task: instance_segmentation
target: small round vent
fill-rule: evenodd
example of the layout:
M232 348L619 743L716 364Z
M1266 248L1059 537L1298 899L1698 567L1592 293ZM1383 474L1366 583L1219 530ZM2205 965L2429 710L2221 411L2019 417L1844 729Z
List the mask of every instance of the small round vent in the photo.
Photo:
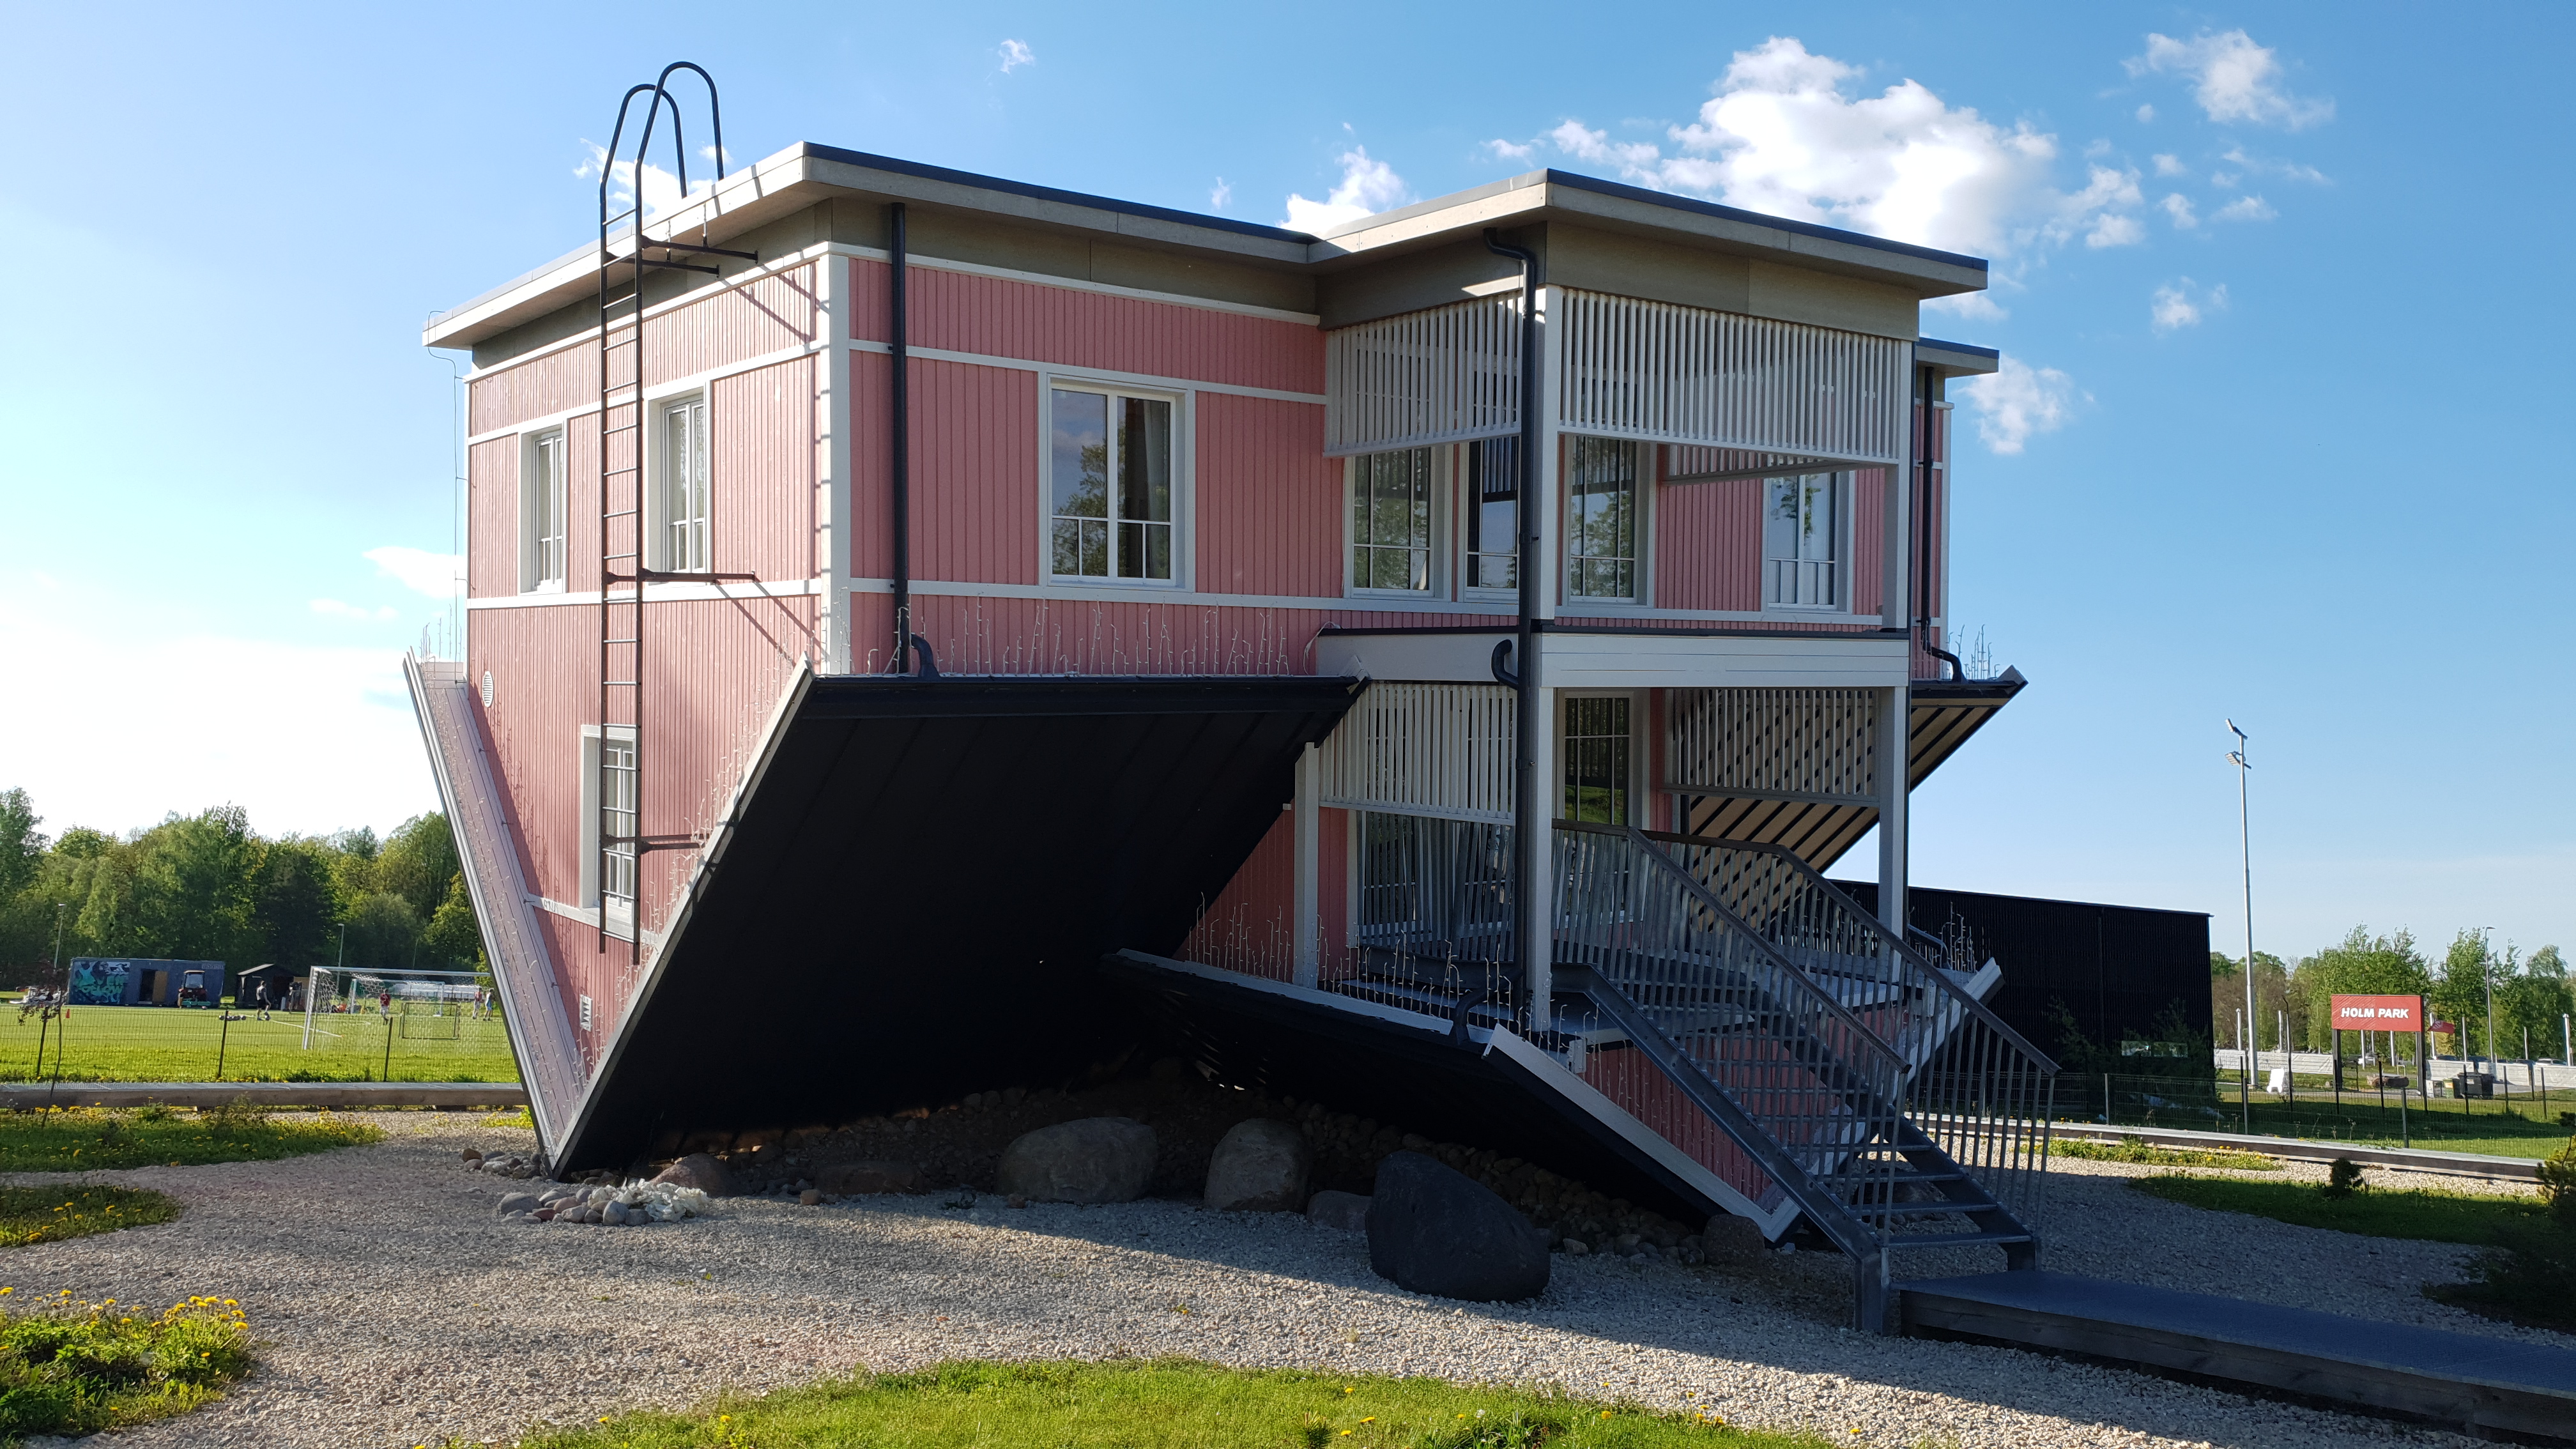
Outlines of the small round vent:
M493 676L488 670L482 673L480 684L480 696L482 704L488 709L493 703L495 692Z

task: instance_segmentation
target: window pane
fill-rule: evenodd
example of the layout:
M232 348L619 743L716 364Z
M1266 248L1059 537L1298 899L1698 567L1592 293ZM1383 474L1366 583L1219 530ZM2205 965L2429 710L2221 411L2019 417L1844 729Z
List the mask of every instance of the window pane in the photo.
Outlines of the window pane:
M1627 824L1630 756L1629 720L1630 700L1625 697L1574 697L1565 702L1564 817L1571 820L1613 824Z
M1834 607L1840 604L1841 572L1839 554L1841 529L1842 477L1835 473L1766 480L1764 550L1768 603L1806 607Z
M1469 444L1468 457L1471 493L1469 523L1470 586L1488 588L1509 588L1517 585L1518 439L1495 439Z
M1054 434L1052 442L1052 472L1056 515L1071 517L1105 517L1107 512L1107 398L1099 394L1054 391Z
M1119 443L1120 491L1119 518L1168 523L1171 518L1171 403L1164 401L1129 398L1120 400L1121 420ZM1132 572L1122 563L1121 573Z
M1429 552L1432 532L1431 455L1427 448L1369 455L1358 460L1353 471L1354 585L1363 588L1420 591L1429 588Z
M1574 445L1568 500L1569 587L1573 595L1590 597L1633 597L1635 576L1637 448L1632 444L1602 439L1577 438Z

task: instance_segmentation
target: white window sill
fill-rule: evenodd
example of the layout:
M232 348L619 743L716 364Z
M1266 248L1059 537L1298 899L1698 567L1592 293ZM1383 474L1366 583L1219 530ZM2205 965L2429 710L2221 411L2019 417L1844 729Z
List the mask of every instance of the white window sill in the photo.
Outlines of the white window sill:
M1180 591L1183 587L1178 580L1143 579L1127 577L1079 576L1049 575L1045 581L1048 587L1071 589L1111 588L1150 591Z

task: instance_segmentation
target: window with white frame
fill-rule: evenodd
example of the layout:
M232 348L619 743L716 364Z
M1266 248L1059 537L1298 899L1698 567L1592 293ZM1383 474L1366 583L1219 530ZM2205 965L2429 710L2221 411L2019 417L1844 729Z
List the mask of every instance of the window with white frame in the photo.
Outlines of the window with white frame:
M530 435L523 447L520 487L521 542L520 585L522 593L563 588L565 579L567 498L565 434L560 428Z
M1636 599L1639 585L1639 482L1643 448L1635 442L1579 437L1572 440L1567 481L1567 595L1572 598Z
M1846 608L1843 555L1848 488L1845 474L1821 473L1768 479L1765 483L1764 564L1766 607L1813 609Z
M667 572L692 573L710 571L712 498L707 401L703 395L659 404L657 515L662 535L658 567Z
M582 888L585 905L601 909L606 923L624 926L633 923L637 880L637 815L638 753L632 727L610 726L604 735L586 727L582 744Z
M1433 449L1415 448L1360 456L1351 460L1352 534L1352 586L1364 590L1427 592L1433 587L1431 566L1434 517Z
M1050 572L1053 577L1168 582L1174 581L1175 459L1174 402L1168 398L1058 385L1050 393L1052 421L1048 481L1051 513Z
M1630 824L1634 752L1632 740L1632 698L1627 695L1566 695L1563 704L1561 819L1619 825Z
M1483 589L1517 589L1518 536L1519 450L1517 438L1497 438L1472 442L1466 446L1467 558L1467 587Z

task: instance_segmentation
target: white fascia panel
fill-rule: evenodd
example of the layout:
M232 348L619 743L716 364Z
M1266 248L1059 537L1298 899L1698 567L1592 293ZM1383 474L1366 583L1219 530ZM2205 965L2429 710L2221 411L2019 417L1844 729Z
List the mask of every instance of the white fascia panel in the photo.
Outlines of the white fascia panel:
M1343 635L1320 635L1315 646L1318 671L1321 675L1424 682L1463 683L1496 683L1490 664L1495 643L1515 636L1509 628L1489 632Z
M1906 640L1854 635L1701 636L1639 633L1570 633L1549 631L1539 638L1539 684L1547 688L1586 689L1813 687L1893 688L1906 684L1912 663ZM1500 629L1489 632L1323 635L1316 642L1317 669L1321 674L1420 682L1493 683L1492 654L1496 643L1512 635Z

